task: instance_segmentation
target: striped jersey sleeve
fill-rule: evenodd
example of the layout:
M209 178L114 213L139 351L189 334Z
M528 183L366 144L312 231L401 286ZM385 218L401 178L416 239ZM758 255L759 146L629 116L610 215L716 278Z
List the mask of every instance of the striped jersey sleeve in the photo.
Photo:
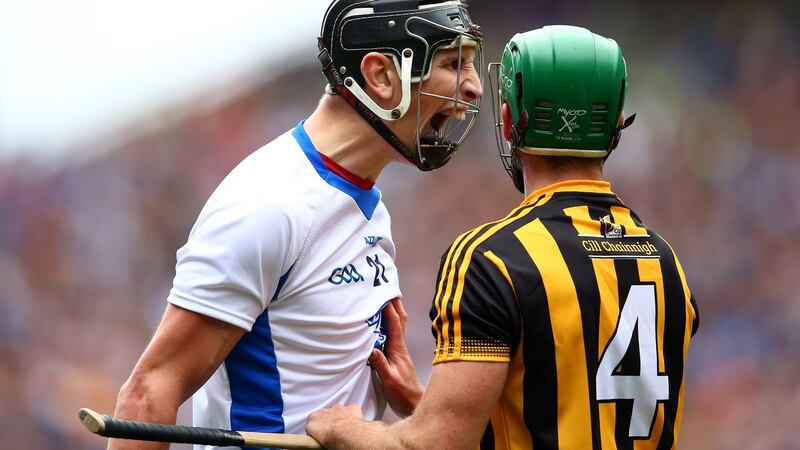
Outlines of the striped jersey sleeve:
M430 312L433 336L437 339L433 363L461 360L506 362L510 361L522 329L522 321L514 288L505 263L492 252L487 244L498 232L529 215L537 206L547 203L551 195L541 195L513 210L504 218L484 225L467 232L458 237L441 258L436 287L436 292Z
M437 342L434 359L434 363L457 360L482 361L510 361L512 347L519 340L520 320L513 288L503 263L490 251L483 252L479 250L463 251L456 256L452 247L441 259L438 288L431 310L432 330Z

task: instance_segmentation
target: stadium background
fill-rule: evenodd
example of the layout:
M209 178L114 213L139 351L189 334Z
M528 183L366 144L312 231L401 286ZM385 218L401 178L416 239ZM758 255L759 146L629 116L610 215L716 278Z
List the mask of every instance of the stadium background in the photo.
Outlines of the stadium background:
M621 197L670 241L681 258L700 308L702 329L693 344L686 373L686 405L680 443L684 449L800 449L797 419L800 415L800 270L800 139L800 46L797 2L661 2L657 6L622 0L606 2L538 2L473 0L471 12L487 33L486 60L496 60L502 43L515 32L555 22L581 25L620 41L629 65L630 87L626 112L640 115L608 163L606 174ZM158 323L174 271L175 254L211 190L240 159L309 115L324 85L313 54L297 55L296 68L276 77L225 88L237 93L220 102L204 101L216 93L207 91L65 150L94 156L44 165L24 156L0 161L0 448L56 449L67 448L101 449L106 441L81 429L75 414L81 405L111 413L117 392ZM410 315L409 343L422 379L429 375L432 345L427 314L440 254L459 232L504 214L521 200L496 157L488 91L480 125L451 164L431 175L407 167L390 167L377 182L391 213L406 307ZM180 422L190 422L189 410L182 408Z

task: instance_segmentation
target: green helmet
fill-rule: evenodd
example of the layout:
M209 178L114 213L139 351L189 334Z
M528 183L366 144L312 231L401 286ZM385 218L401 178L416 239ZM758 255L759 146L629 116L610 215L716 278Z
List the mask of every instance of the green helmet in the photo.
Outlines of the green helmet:
M498 116L502 103L508 103L512 120L510 148L500 136L498 142L504 165L518 188L522 192L522 175L514 150L537 155L570 156L597 158L606 157L617 144L620 129L618 122L624 103L627 80L626 64L619 46L614 40L603 37L583 28L563 25L553 25L515 35L505 47L501 63L493 65L499 89L491 88L492 93L499 92L499 101L494 102L496 123L501 126Z

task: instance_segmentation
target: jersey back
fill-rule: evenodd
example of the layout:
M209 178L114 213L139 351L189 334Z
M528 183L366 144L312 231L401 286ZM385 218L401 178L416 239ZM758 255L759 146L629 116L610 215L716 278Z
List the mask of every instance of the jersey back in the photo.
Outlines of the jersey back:
M673 448L679 431L683 398L683 370L690 339L698 325L697 310L678 260L669 245L650 229L601 182L577 181L556 184L537 192L505 218L470 231L458 238L443 257L431 316L437 345L434 363L455 360L508 362L510 367L507 381L481 448L512 449L616 449Z

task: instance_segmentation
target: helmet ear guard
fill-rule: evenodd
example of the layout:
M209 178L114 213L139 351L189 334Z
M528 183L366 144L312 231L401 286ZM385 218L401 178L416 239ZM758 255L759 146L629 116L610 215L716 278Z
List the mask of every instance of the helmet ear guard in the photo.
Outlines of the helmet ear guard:
M356 98L381 119L386 120L396 120L404 116L407 112L409 108L411 100L411 73L413 54L412 49L405 49L402 53L402 59L400 63L400 74L402 94L401 100L395 108L389 109L385 109L379 106L362 88L353 77L347 77L344 81L345 85Z
M504 103L511 109L511 142L497 142L501 158L516 187L521 191L518 170L520 165L515 151L536 155L594 158L606 158L619 142L621 131L633 123L635 113L620 125L618 121L624 105L627 78L626 63L616 42L579 27L554 25L515 35L506 45L501 62L490 65L490 81L495 115ZM502 122L496 120L496 126L501 128Z
M424 171L433 170L446 164L471 129L479 108L479 102L471 103L459 99L460 79L456 81L456 98L441 97L454 103L454 112L458 104L463 105L472 116L465 130L455 142L446 139L450 134L431 140L423 136L418 107L417 112L417 149L408 148L389 128L384 121L390 122L404 117L409 112L411 101L411 83L421 82L430 75L433 56L437 49L459 48L459 66L462 46L473 45L481 47L481 28L472 23L464 5L459 1L391 0L335 0L331 4L323 20L318 56L329 84L325 91L341 95L359 114L371 126L406 159ZM363 90L364 80L360 68L361 60L369 52L379 52L391 57L398 69L402 96L400 102L391 109L382 108ZM440 97L417 89L418 101L422 95ZM442 128L447 130L454 117L449 117Z

